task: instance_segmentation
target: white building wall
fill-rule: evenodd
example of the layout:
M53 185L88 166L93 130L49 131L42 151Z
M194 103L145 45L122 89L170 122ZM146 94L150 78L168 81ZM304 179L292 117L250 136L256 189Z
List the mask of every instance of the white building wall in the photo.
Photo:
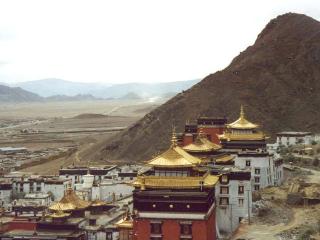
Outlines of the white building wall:
M306 135L304 136L277 136L276 144L277 142L277 144L282 146L287 147L299 144L304 144L308 145L312 144L312 143L315 139L315 137L311 135Z
M117 199L118 199L122 196L123 197L131 195L134 188L131 186L127 184L122 183L104 182L100 184L100 199L103 200L108 201L112 201L113 196L113 192L115 194L116 198Z
M12 190L0 190L0 205L6 205L10 203L11 203Z
M54 201L59 201L64 195L65 191L67 188L67 182L63 183L65 184L46 184L44 187L44 192L46 193L50 192L52 193L54 197Z
M240 219L248 218L249 213L251 217L252 205L252 198L251 181L246 181L232 180L227 184L217 184L215 191L217 203L216 214L216 220L218 229L221 234L225 234L229 235L229 234L237 229L239 225ZM220 205L220 197L229 197L229 205ZM229 187L229 194L221 194L221 186L225 186ZM239 194L238 190L240 186L244 186L244 194ZM243 199L243 203L239 199Z
M235 166L240 168L241 169L249 168L251 169L252 189L255 190L259 190L253 186L259 186L259 189L264 188L268 186L273 186L274 184L273 171L274 161L272 156L261 157L253 156L237 156L235 159ZM250 166L247 166L247 161L250 161ZM256 178L259 178L259 182L256 182Z
M71 183L72 187L77 183L81 183L83 182L82 175L59 175L60 180L61 179L64 179L71 180Z
M283 183L284 177L283 164L280 165L276 167L274 167L274 184L277 186L281 185Z
M98 186L93 186L92 188L92 192L91 196L92 194L91 199L93 200L97 200L95 199L101 200L100 191L101 193L101 187L100 185Z

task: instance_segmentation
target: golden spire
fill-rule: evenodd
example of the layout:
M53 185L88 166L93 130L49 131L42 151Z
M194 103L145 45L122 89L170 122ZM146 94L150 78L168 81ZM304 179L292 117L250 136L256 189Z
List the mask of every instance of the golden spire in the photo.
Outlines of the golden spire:
M171 142L171 144L172 142L171 147L176 147L177 145L177 139L176 135L175 126L173 126L172 135Z
M245 118L245 115L243 105L241 105L240 110L240 118L243 119Z
M245 118L245 115L243 105L241 105L240 110L240 115L239 119L238 119L232 123L228 124L227 123L227 128L240 129L253 129L258 128L258 125L250 122Z
M207 136L203 130L202 126L199 130L198 136L201 137L207 137Z

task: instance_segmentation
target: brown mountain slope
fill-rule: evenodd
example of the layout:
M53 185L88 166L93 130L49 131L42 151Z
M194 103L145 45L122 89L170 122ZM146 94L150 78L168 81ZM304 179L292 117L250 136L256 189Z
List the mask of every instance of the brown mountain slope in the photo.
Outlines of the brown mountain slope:
M100 154L106 159L145 160L154 153L168 146L173 120L177 126L178 130L182 130L186 119L195 119L198 115L213 116L227 116L230 121L235 119L238 115L240 103L244 105L249 119L262 124L264 130L270 134L283 130L301 130L320 131L320 23L308 16L290 13L277 17L268 24L258 37L254 45L249 47L232 61L230 65L224 70L208 76L199 83L187 91L178 95L166 103L154 110L132 126L108 142Z

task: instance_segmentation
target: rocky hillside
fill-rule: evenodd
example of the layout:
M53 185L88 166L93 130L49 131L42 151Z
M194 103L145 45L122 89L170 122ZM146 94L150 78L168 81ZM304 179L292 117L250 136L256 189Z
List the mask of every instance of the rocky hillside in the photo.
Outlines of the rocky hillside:
M14 88L2 85L0 85L0 102L26 102L43 101L44 99L38 95L24 90L19 87L14 87Z
M163 149L169 145L170 134L173 122L177 125L178 129L182 130L186 119L194 119L198 116L226 116L232 121L238 116L240 104L244 104L248 119L261 124L264 130L270 134L281 130L314 131L320 131L320 22L304 15L289 13L278 17L269 22L265 28L258 36L253 46L249 47L233 60L229 66L223 70L208 76L192 88L178 95L153 111L125 131L118 135L106 144L99 154L105 159L145 160L157 151Z

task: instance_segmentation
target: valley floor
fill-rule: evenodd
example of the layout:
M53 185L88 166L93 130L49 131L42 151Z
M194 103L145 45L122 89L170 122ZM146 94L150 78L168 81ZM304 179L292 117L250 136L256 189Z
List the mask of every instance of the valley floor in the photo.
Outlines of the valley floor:
M26 147L28 152L8 155L1 155L1 160L0 165L9 168L15 165L17 170L42 174L56 174L60 167L69 165L73 163L80 165L95 164L108 163L108 157L101 158L97 153L104 147L107 140L111 136L131 125L158 105L153 103L139 101L85 101L81 102L64 102L36 103L8 105L0 104L0 147Z

